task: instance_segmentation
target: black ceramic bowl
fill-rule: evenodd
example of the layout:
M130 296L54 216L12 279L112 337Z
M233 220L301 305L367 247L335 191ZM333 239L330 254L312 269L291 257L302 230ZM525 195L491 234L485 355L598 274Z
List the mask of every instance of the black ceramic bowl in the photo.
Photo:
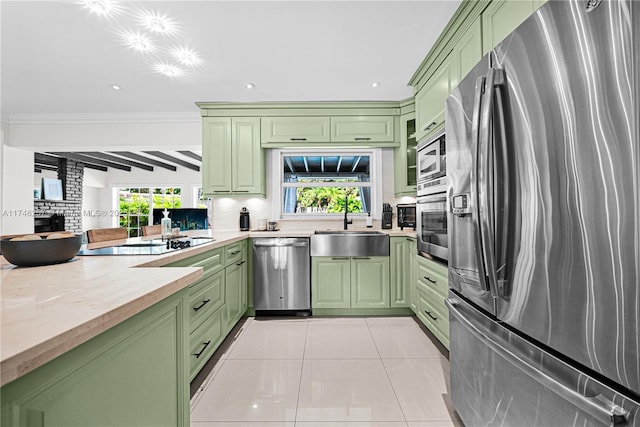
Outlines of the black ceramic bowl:
M82 235L73 235L73 237L57 239L47 239L19 241L10 241L10 239L4 239L0 240L0 251L7 261L18 266L23 266L28 267L55 264L65 262L75 257L81 247L82 241Z

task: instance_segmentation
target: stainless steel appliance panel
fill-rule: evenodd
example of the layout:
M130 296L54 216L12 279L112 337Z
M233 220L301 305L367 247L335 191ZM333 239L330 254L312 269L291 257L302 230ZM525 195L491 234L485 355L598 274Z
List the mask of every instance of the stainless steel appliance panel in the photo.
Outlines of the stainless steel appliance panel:
M459 136L468 133L467 145L458 144L458 156L449 151L447 168L450 181L449 197L469 195L469 213L452 209L452 247L471 237L475 243L474 250L450 260L450 284L476 303L476 299L457 281L457 272L476 267L479 287L495 296L498 318L524 334L616 382L633 393L640 394L640 284L640 213L638 123L637 76L638 2L619 0L603 1L590 12L585 9L599 2L571 1L550 1L501 43L458 87L447 102L447 134L450 144L457 128ZM481 71L489 62L491 66L486 72Z
M310 285L310 263L309 238L259 238L253 240L254 280L254 310L311 310Z
M517 336L495 321L492 320L452 293L446 303L449 307L450 329L451 398L454 406L466 425L475 426L499 425L504 426L633 426L640 425L640 403L621 395L597 380L579 371Z
M418 251L421 255L435 257L446 261L448 258L448 240L447 213L448 213L446 193L439 193L426 196L422 196L417 199L417 241Z

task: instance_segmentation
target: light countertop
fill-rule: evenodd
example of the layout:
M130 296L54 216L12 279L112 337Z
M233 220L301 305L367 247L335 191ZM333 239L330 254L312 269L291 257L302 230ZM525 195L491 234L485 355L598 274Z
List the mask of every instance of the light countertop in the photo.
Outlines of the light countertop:
M15 267L0 256L0 326L0 386L14 380L188 286L202 276L202 268L183 267L167 269L159 267L215 248L249 238L264 237L310 237L315 230L303 229L268 232L253 231L249 232L204 230L184 233L190 236L206 236L215 238L213 242L161 255L135 256L78 256L68 262L56 265L25 268ZM103 247L155 238L160 236L147 237L91 244L89 248ZM400 236L415 237L415 230L392 230L381 230L393 237Z

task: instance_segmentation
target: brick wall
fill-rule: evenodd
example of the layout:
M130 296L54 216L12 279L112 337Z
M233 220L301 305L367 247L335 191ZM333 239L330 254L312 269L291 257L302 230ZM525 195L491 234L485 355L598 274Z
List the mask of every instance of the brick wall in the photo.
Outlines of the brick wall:
M82 163L68 159L66 160L61 160L58 166L58 179L62 180L64 200L60 201L38 200L34 200L34 216L48 216L56 214L65 216L65 230L71 231L75 233L82 233L82 198L84 167Z

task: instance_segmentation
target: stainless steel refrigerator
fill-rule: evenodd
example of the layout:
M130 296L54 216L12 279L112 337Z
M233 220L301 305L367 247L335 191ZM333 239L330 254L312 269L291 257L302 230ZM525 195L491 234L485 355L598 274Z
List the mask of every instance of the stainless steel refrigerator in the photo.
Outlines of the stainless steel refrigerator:
M543 426L640 425L640 57L640 1L553 0L544 5L493 50L461 82L446 101L449 248L449 281L451 396L454 407L466 425Z

